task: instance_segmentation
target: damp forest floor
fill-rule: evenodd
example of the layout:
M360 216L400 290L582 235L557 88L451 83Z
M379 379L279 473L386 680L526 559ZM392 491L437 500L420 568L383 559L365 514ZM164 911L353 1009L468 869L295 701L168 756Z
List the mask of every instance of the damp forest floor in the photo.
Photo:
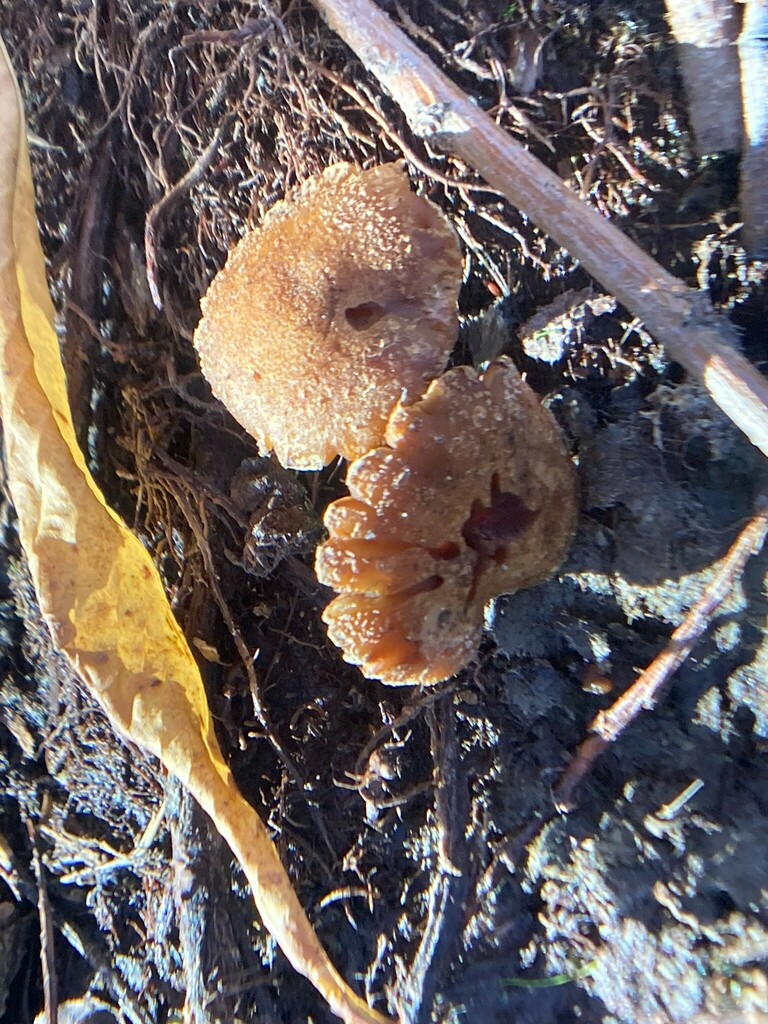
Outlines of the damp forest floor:
M201 668L223 748L241 788L266 821L315 929L342 974L379 1009L408 1022L699 1022L768 1020L768 646L765 553L753 559L655 710L643 713L593 767L568 809L553 813L552 790L591 722L657 655L704 588L768 482L763 460L624 309L519 211L480 188L471 169L414 138L400 113L305 1L0 0L0 25L25 97L40 224L77 429L92 470L109 500L151 550ZM464 672L435 690L393 689L363 679L328 642L319 616L326 598L311 572L323 510L343 487L343 466L299 476L267 461L209 393L190 345L202 295L234 242L292 186L340 159L368 165L404 157L415 186L448 213L466 253L455 364L509 354L560 419L579 468L582 505L577 536L565 565L549 582L495 602L478 657ZM44 879L59 997L77 1023L331 1022L332 1016L310 985L292 971L256 918L245 880L205 818L155 762L123 744L50 645L32 591L7 502L0 519L0 1022L30 1024L43 1007L36 862ZM674 274L708 293L758 367L768 358L766 273L739 249L735 156L696 160L662 2L393 0L384 6L425 52L505 128Z

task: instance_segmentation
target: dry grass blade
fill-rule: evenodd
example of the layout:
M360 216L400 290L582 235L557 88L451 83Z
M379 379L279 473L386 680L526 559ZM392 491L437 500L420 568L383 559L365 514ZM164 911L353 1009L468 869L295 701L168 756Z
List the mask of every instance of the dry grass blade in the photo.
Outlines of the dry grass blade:
M302 909L263 823L238 791L217 742L200 675L183 634L173 616L159 576L146 550L106 505L87 468L75 436L35 218L33 192L21 104L4 46L0 52L0 395L8 483L39 604L57 647L68 657L120 733L161 759L205 809L239 860L249 880L262 919L295 968L310 979L338 1015L351 1024L382 1024L384 1019L351 991L330 963Z
M330 26L351 48L403 110L414 133L432 145L458 155L583 263L587 271L634 313L667 348L671 356L703 382L716 403L764 454L768 454L768 384L753 366L732 347L733 335L727 322L717 319L706 296L696 293L666 271L595 210L585 205L557 176L503 130L425 57L403 32L369 0L313 0Z

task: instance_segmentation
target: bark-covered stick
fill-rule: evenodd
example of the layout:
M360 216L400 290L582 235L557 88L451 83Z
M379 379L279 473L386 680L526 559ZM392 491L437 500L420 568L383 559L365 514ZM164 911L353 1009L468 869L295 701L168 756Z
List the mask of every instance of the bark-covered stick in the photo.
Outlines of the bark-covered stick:
M741 96L739 62L736 42L739 32L739 18L734 0L666 0L667 18L677 45L677 52L688 102L689 116L698 155L741 149Z
M743 106L744 134L741 174L740 201L744 230L744 245L750 255L768 257L768 0L747 0L744 6L743 28L738 42L738 48L741 65L741 82Z
M330 26L355 52L360 59L402 109L413 131L432 145L457 154L580 261L587 271L639 318L679 363L704 382L716 403L764 453L768 455L768 383L731 345L735 333L726 320L715 314L707 297L686 287L565 186L557 176L504 131L441 72L371 0L313 0Z

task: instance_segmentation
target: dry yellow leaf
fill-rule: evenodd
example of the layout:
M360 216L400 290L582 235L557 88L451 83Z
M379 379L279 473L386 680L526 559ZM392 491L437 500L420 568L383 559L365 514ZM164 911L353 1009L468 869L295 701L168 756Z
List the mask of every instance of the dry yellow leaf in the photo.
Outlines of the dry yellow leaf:
M38 236L22 106L5 47L0 40L0 400L8 484L40 606L53 637L122 734L153 754L188 787L228 842L249 879L261 918L295 968L310 979L338 1015L351 1024L384 1024L385 1019L366 1005L342 980L325 953L303 911L261 820L237 789L217 743L199 672L183 635L172 614L159 577L146 551L105 503L86 466L75 438Z

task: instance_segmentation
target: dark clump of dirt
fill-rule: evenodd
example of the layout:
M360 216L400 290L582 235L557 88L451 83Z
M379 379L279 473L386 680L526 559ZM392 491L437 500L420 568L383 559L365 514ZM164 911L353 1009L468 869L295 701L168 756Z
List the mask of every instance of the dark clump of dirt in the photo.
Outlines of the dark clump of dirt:
M593 767L568 814L555 812L552 792L591 723L653 660L704 592L767 483L763 460L637 322L522 213L485 189L469 167L414 138L400 113L307 3L0 0L0 24L25 96L40 222L79 437L103 492L151 550L200 665L223 749L244 793L267 821L305 909L341 973L378 1008L404 1021L679 1022L768 1012L768 739L765 555L753 559L655 710L644 713ZM467 254L455 364L510 354L559 418L578 463L582 498L578 536L558 578L494 603L480 656L469 669L435 691L394 690L363 679L328 643L319 614L328 598L311 571L324 507L343 492L343 471L291 474L263 456L210 394L190 346L202 295L233 243L291 187L340 159L368 165L405 157L414 184L448 213ZM52 647L35 605L9 507L4 505L0 583L0 1023L30 1024L42 1007L39 892L46 894L59 994L84 1021L88 998L120 1023L333 1020L315 990L292 971L254 915L246 882L205 817L151 759L124 745ZM762 264L749 263L737 243L733 160L698 166L690 151L682 93L661 1L583 3L410 2L384 5L421 47L489 113L669 270L703 291L740 330L744 351L758 364L765 359L767 295Z

